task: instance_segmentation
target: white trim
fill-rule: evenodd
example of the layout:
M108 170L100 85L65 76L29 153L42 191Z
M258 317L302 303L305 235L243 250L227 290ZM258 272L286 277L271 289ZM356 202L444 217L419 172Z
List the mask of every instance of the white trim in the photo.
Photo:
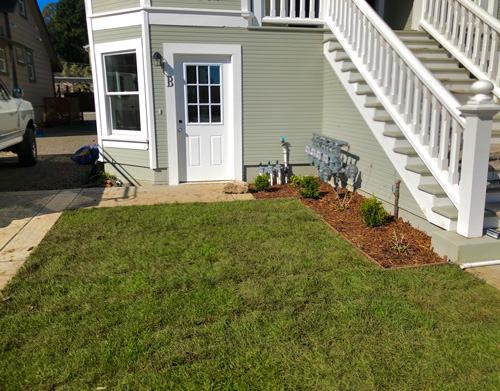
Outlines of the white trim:
M147 138L149 128L147 117L148 117L145 92L146 91L145 82L144 62L139 59L143 57L142 38L134 39L115 42L105 43L94 45L95 49L95 59L96 67L94 68L97 79L101 81L99 88L95 90L99 96L99 104L96 108L100 113L100 119L101 139L111 137L129 141L136 140L140 143ZM119 132L123 135L112 134L109 111L107 107L108 103L106 91L106 80L103 57L107 55L119 54L125 52L135 52L136 56L139 104L141 128L141 131Z
M125 27L136 26L141 24L142 16L142 12L137 10L135 11L122 14L118 14L110 16L102 17L96 17L92 18L93 22L93 27L94 31L111 29Z
M242 50L241 45L186 44L178 43L165 43L163 46L165 65L165 75L174 77L174 57L178 55L211 55L216 56L227 55L231 56L232 71L233 101L233 146L232 151L233 170L232 175L233 179L242 179L243 163L242 129ZM175 185L179 184L179 171L177 129L177 104L176 100L175 87L168 88L168 82L165 80L167 111L168 158L169 168L169 185ZM174 78L174 85L176 82Z
M143 19L142 28L143 50L144 73L146 102L146 111L148 126L148 137L150 141L150 169L156 169L157 167L156 129L155 124L155 113L153 88L154 90L152 71L152 56L150 36L150 27L148 21L148 13L143 11L142 13Z
M97 72L92 72L92 76L94 89L94 101L96 110L96 123L98 144L102 146L102 131L101 124L102 118L101 113L99 109L100 105L100 100L98 91L100 91L101 87L100 83L97 76ZM97 65L95 51L95 44L94 46L92 19L87 18L87 26L89 41L89 45L90 61L92 69L97 69ZM99 161L103 162L104 158L102 152L102 148L99 148ZM91 8L91 0L86 0L86 6Z
M85 1L85 5L87 18L88 20L89 16L93 14L92 5L92 0L83 0ZM90 29L89 32L91 31ZM90 45L90 42L89 43Z
M138 21L142 19L141 13L144 12L148 13L149 24L161 25L196 26L237 27L249 27L249 20L253 19L253 14L240 11L224 10L214 10L179 8L145 7L144 9L138 8L116 11L95 15L88 16L93 20L93 27L94 31L139 25Z

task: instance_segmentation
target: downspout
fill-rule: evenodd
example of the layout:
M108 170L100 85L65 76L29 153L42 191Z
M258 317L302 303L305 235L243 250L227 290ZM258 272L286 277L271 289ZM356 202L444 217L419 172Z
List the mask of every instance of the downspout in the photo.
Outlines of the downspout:
M495 260L491 261L486 261L480 262L468 263L460 264L461 269L463 270L471 268L479 267L488 266L500 265L500 260Z
M14 47L11 42L10 44L9 42L9 47L11 56L11 60L12 74L14 86L15 89L19 88L18 85L17 74L16 63L15 58ZM6 28L7 37L12 43L12 41L9 18L8 13L4 13L5 22Z

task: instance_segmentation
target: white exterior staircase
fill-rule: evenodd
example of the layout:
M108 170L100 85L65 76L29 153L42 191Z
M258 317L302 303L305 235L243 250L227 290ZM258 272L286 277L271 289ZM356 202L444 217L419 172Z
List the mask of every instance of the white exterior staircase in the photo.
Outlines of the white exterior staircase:
M489 89L500 95L500 67L491 62L500 58L486 48L500 46L500 23L469 0L422 0L422 27L433 34L440 33L436 40L426 32L408 31L393 31L364 0L335 0L311 1L308 12L297 9L299 3L294 1L276 0L280 6L272 6L275 0L271 0L271 13L266 21L276 23L281 19L288 24L307 20L308 24L323 22L331 31L324 43L324 54L365 121L421 208L428 221L447 230L455 231L467 237L482 236L483 228L500 227L500 162L491 159L488 170L488 154L491 145L491 157L500 157L500 115L492 121L484 118L492 117L500 108L488 99L488 83L476 83L474 93L470 91L476 79L469 72L482 79L491 79L494 85ZM448 50L463 50L456 57L471 55L471 63L477 68L467 70L443 48L443 42L451 40ZM488 36L481 41L483 32L468 23L473 17L482 18L480 26ZM476 101L462 108L476 93ZM300 7L305 7L307 3L301 0ZM483 51L474 48L474 44L482 47ZM469 4L473 12L468 13ZM456 22L465 21L462 26Z

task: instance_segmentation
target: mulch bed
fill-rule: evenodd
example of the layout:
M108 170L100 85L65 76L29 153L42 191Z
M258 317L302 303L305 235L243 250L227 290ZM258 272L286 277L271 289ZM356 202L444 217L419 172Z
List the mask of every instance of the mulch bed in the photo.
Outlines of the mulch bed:
M302 203L311 209L333 228L371 259L385 269L393 268L422 266L447 263L432 250L430 237L425 233L415 228L400 218L395 219L391 215L382 226L373 228L365 226L360 215L360 206L366 198L356 193L351 193L344 189L339 190L339 198L332 186L320 180L320 199L307 199L300 196L297 191L288 184L284 185L273 185L263 191L257 192L250 185L250 192L258 199L271 199L295 197L300 199ZM394 234L400 243L406 245L406 250L400 252L394 249ZM347 207L341 210L340 205L344 197L352 198Z

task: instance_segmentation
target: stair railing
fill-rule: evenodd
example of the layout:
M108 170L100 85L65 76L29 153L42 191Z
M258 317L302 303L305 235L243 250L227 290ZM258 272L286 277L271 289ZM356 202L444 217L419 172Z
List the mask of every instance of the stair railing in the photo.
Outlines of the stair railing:
M324 12L323 5L326 0L254 0L254 13L257 19L257 24L265 23L293 25L294 24L305 25L309 24L316 25L323 25L323 16Z
M500 98L500 21L471 0L424 0L421 19L419 24L426 30L446 49L455 57L472 73L479 79L489 80L495 85L494 94Z
M327 13L325 21L371 88L439 183L455 206L459 208L460 156L465 120L458 109L459 102L421 63L392 30L364 0L329 0L326 7Z

